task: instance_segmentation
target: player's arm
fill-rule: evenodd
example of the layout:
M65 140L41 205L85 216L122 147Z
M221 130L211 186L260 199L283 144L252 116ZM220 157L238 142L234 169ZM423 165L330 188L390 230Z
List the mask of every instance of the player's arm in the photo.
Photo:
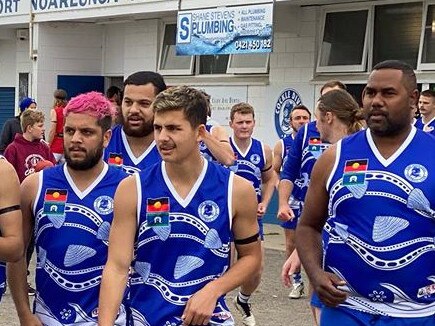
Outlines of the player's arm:
M276 175L273 169L273 161L272 150L268 145L264 145L264 149L266 160L265 167L261 172L262 188L261 186L262 198L262 202L258 204L257 216L263 216L266 212L269 203L273 194L276 182Z
M121 181L116 191L114 201L114 216L110 231L109 242L108 259L103 272L99 298L99 310L98 325L107 325L113 326L121 303L128 278L128 272L132 259L134 242L137 223L137 199L136 176L131 176Z
M322 301L329 306L335 306L343 302L346 298L346 293L337 289L337 285L344 285L343 281L339 279L336 275L323 271L321 264L322 258L322 244L321 233L328 216L328 193L326 188L327 180L331 172L335 161L336 147L332 146L320 156L313 168L310 184L305 200L305 204L301 218L296 231L296 245L298 252L304 253L300 257L302 263L317 293Z
M282 162L282 140L278 140L275 144L273 151L273 169L277 175L278 177L279 175L281 170Z
M201 134L202 140L213 155L220 163L229 166L233 165L235 160L233 151L229 142L229 138L227 133L223 126L214 126L211 131L211 133L204 128Z
M22 255L19 261L7 264L7 275L8 281L17 312L21 325L42 325L38 318L32 314L28 298L27 271L26 255ZM39 173L31 174L22 182L20 189L22 214L23 218L22 229L24 241L24 247L27 248L33 231L34 218L33 213L33 206L34 200L37 194L39 182Z
M189 300L183 314L183 325L207 325L210 319L212 313L215 308L217 299L240 285L255 274L260 271L261 261L261 251L258 226L256 215L257 206L256 195L251 183L240 177L234 176L232 204L233 210L233 224L232 229L235 241L236 248L238 255L238 259L232 267L219 278L207 284L204 288L193 295Z
M295 273L297 271L295 270L300 270L301 264L301 263L297 250L293 250L292 254L290 255L283 265L281 272L281 279L283 283L286 287L290 287L292 284L292 279L291 275Z
M53 141L56 134L57 124L57 118L56 111L53 109L51 109L50 116L50 128L48 137L47 142L51 145Z
M294 214L292 210L289 205L289 199L294 187L294 182L300 173L302 153L303 141L305 128L308 126L306 125L298 131L287 155L287 159L285 161L281 171L280 180L278 187L278 202L279 200L277 217L282 221L287 221L294 218Z
M22 229L22 218L20 206L19 180L13 166L5 160L1 158L0 163L0 173L2 180L0 183L0 228L1 232L0 243L0 260L5 261L18 261L23 255L24 249Z

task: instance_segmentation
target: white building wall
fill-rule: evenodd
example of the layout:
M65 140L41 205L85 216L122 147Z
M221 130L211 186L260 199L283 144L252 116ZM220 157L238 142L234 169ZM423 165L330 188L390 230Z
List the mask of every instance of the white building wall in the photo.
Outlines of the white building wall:
M311 81L313 79L315 64L315 51L318 11L316 7L281 6L275 11L274 42L273 51L270 55L269 85L248 87L248 101L256 110L256 129L254 135L272 147L278 138L275 128L275 117L274 108L279 95L285 88L291 88L298 92L304 105L313 110L316 96L315 87Z
M18 85L18 72L31 72L31 96L37 97L38 105L48 114L52 104L52 93L56 87L58 75L76 75L127 76L139 70L157 70L158 59L162 28L162 19L144 19L125 23L108 20L97 24L91 23L42 22L35 24L34 44L39 58L33 62L29 58L28 42L14 40L16 51L3 52L6 50L0 49L1 59L16 60L7 64L11 68L9 73L10 85ZM316 96L315 86L312 81L314 75L317 23L319 12L318 7L301 7L283 3L276 6L274 22L274 49L270 56L270 66L269 77L257 82L248 76L245 84L237 79L222 79L217 83L213 78L204 79L192 78L188 76L181 78L181 83L200 84L206 86L226 85L247 86L247 100L256 110L256 128L254 136L272 146L278 138L275 128L275 105L279 95L285 88L292 88L300 94L303 103L312 110ZM3 72L0 78L5 78Z
M157 71L158 51L160 41L159 34L159 20L155 19L150 20L141 20L126 24L125 28L124 53L124 75L125 77L137 71L146 70Z
M0 39L0 87L15 87L15 83L16 81L15 77L16 55L16 39Z
M38 57L33 77L33 90L37 92L38 96L38 106L48 115L50 111L53 101L52 93L57 87L57 75L102 75L102 66L103 26L94 24L74 23L41 23L37 29L38 37Z
M103 74L106 76L123 76L124 72L125 37L124 39L125 31L125 24L111 24L105 25L104 32L103 62Z

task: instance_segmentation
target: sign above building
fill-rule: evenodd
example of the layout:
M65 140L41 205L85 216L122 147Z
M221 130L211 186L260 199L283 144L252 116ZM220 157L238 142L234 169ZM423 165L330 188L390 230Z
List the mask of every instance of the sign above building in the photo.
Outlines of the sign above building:
M230 54L257 53L272 52L273 30L273 3L268 4L230 7L223 7L199 10L183 11L178 11L177 26L176 51L177 55L207 55Z

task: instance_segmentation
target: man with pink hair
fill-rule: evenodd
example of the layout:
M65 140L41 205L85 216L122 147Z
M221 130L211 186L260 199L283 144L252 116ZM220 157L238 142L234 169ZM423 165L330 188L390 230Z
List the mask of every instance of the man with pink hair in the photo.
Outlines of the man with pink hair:
M28 177L21 185L21 204L23 215L24 242L28 243L32 231L35 235L35 246L37 254L36 279L36 294L33 314L30 308L27 294L26 267L24 259L8 266L8 276L12 294L20 321L22 325L35 325L96 324L98 316L98 298L101 276L107 258L109 232L113 216L113 198L117 185L126 175L121 169L110 166L102 160L103 152L111 137L111 125L114 109L110 102L100 93L90 92L73 98L64 109L65 122L63 131L64 141L65 164L43 170ZM126 325L126 315L124 305L117 315L116 325ZM34 220L34 230L31 229Z

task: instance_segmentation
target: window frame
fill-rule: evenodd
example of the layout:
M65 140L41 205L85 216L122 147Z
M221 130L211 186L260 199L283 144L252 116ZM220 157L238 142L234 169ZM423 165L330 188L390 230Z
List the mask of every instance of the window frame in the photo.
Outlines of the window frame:
M317 55L316 70L317 73L321 73L362 72L366 72L371 54L372 51L369 51L369 45L372 40L371 34L373 22L373 6L367 5L362 6L355 6L351 8L324 8L321 14L320 37L318 43ZM362 56L360 64L352 65L341 65L321 66L320 63L322 55L322 45L324 37L326 20L327 14L331 13L348 12L352 12L355 11L367 11L367 20L366 24L365 37Z
M238 74L267 74L269 71L269 67L270 53L266 52L261 54L267 55L266 56L265 65L262 67L231 67L232 59L233 61L234 55L232 54L230 55L227 66L227 73ZM245 54L239 54L239 56L243 56Z
M161 65L163 64L162 55L163 57L163 52L165 47L164 42L166 31L166 27L169 25L175 25L176 27L176 22L164 22L164 24L162 30L162 34L160 42L160 46L158 62L158 67L157 72L163 75L168 75L168 76L172 75L176 76L187 75L194 75L195 56L190 56L191 60L190 61L190 67L185 69L162 69Z
M160 45L158 63L158 67L157 72L165 76L223 76L228 77L232 75L244 74L248 75L253 74L268 74L269 72L270 53L263 53L266 55L265 66L261 67L231 67L232 62L234 54L229 54L228 62L225 73L217 74L199 74L200 66L200 55L191 55L190 67L187 69L162 69L163 59L164 41L167 25L175 25L176 27L176 22L168 21L163 23L161 36L160 41ZM241 56L244 54L238 54Z
M428 13L428 9L431 5L435 7L435 1L424 1L423 4L423 8L422 23L420 40L418 57L417 66L417 70L424 71L431 70L435 70L435 59L433 63L423 63L422 60L425 37L426 23Z

